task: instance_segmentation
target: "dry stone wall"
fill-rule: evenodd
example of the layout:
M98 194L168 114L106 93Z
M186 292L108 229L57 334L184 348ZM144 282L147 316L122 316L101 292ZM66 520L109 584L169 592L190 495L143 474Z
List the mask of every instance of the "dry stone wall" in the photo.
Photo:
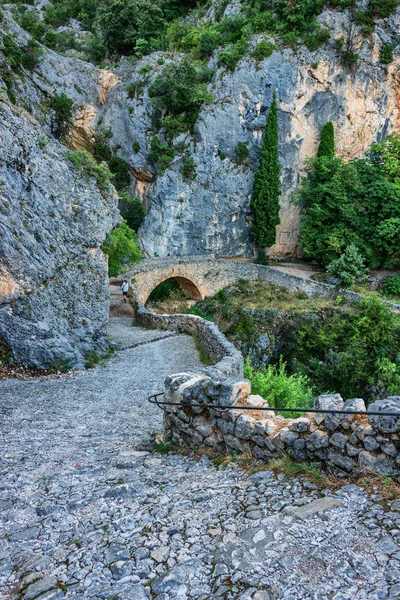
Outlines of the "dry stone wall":
M173 442L190 447L203 446L224 451L250 452L255 459L270 460L284 452L297 461L309 461L315 466L327 469L342 477L359 475L367 469L400 480L400 396L377 401L369 406L369 411L382 411L382 416L348 415L345 411L366 411L363 399L356 398L344 401L339 394L322 395L316 398L314 407L331 410L344 410L343 414L310 414L294 419L287 419L268 410L268 402L259 396L251 395L249 382L245 380L216 381L211 377L191 373L168 376L165 383L166 399L182 406L167 406L164 415L165 431ZM218 405L222 409L236 405L259 409L254 411L234 409L222 412L218 409L208 407L209 404ZM384 417L384 412L399 412L399 417Z

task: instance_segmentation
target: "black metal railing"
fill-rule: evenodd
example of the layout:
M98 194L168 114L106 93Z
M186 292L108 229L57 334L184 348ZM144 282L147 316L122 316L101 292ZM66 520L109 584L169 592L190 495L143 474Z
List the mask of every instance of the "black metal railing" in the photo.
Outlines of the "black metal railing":
M319 409L276 407L261 407L236 405L235 403L228 407L221 408L221 405L196 403L188 402L174 402L162 400L158 398L165 395L164 391L151 395L148 399L149 403L157 405L161 410L165 406L172 406L202 408L211 408L221 413L231 410L268 411L279 412L329 414L338 414L343 416L352 415L378 416L383 417L400 417L400 412L372 411L357 411L326 409Z

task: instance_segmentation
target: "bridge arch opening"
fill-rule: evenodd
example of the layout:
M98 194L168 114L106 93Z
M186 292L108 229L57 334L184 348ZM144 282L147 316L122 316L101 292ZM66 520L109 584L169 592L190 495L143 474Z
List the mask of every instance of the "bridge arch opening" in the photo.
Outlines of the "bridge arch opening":
M156 302L161 301L169 297L175 290L182 290L188 298L198 301L203 297L198 287L188 278L180 276L173 276L175 277L170 277L163 280L157 284L147 298L146 302Z

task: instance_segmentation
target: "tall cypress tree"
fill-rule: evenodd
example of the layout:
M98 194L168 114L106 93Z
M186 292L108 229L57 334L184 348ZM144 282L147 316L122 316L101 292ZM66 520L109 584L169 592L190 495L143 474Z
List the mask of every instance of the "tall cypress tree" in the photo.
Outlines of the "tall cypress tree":
M334 130L333 123L329 120L323 127L321 132L319 148L318 147L317 156L318 158L323 157L333 158L335 151Z
M262 248L269 247L275 244L276 238L276 226L280 223L279 214L280 181L279 176L280 170L278 148L278 117L276 96L274 92L273 100L267 117L263 140L260 155L259 167L255 177L251 207L253 215L252 232L252 236L258 246Z

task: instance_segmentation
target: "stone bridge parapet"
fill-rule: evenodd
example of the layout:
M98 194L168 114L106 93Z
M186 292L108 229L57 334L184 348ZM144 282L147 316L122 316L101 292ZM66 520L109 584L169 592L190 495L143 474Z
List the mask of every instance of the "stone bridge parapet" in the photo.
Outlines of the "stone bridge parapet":
M301 291L310 296L336 297L339 293L334 287L302 277L283 272L272 267L257 264L243 260L217 259L208 257L189 257L182 259L159 259L144 261L135 269L129 272L126 276L139 300L145 304L152 291L161 283L169 279L175 279L184 290L193 298L197 300L213 295L223 288L236 284L241 280L259 280L282 286L292 291ZM350 300L360 300L360 295L350 291L341 291L340 294Z

